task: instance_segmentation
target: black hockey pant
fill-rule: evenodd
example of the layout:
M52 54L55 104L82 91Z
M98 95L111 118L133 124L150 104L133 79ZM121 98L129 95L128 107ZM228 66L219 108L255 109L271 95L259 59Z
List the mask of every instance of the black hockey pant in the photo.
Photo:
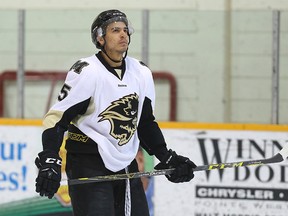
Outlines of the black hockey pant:
M73 214L76 216L125 216L124 210L125 202L126 180L119 180L117 181L101 182L95 183L81 184L69 186L69 193L73 209ZM99 175L110 175L115 173L108 170L105 167L102 160L98 154L77 154L67 153L66 172L69 179L72 179L84 177L91 177ZM141 179L137 178L135 179L130 179L131 203L131 216L149 216L148 206L144 190L142 184ZM129 172L137 172L138 168L136 160L134 160L129 166ZM123 173L126 171L122 170L116 173Z

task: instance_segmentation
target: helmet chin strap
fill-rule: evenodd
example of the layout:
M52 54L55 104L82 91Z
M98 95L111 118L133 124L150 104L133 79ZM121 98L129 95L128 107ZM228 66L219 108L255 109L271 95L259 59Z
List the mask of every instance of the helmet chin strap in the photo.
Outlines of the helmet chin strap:
M120 60L115 60L110 57L106 51L104 47L104 45L101 49L102 52L105 53L105 54L109 59L115 63L119 63L123 61L127 55L127 51L125 52L125 56Z

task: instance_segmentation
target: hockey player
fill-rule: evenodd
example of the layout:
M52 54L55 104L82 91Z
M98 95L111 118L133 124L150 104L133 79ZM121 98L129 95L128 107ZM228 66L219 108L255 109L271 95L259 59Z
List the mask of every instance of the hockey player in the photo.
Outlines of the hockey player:
M42 136L43 151L39 153L35 161L39 171L36 181L36 192L51 199L59 188L61 179L61 159L58 154L63 138L64 132L68 130L68 138L65 145L67 151L66 172L69 179L115 174L139 171L135 158L140 144L150 155L155 155L160 162L154 169L176 168L174 173L166 176L171 182L188 182L194 177L193 169L197 166L186 157L178 155L172 150L168 150L161 131L153 115L155 100L154 85L151 72L147 66L135 59L127 56L128 47L133 30L124 13L118 10L108 10L99 14L93 22L91 28L92 41L100 51L92 56L80 59L69 70L63 86L58 97L58 102L54 104L45 116L43 121L44 129ZM136 179L74 185L68 186L74 215L78 216L91 215L96 216L100 215L107 216L145 216L149 215L147 203L141 180Z

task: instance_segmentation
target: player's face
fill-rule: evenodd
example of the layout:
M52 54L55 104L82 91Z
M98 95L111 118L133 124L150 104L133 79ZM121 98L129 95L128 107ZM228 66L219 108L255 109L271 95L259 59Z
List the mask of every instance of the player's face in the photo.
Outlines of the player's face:
M111 53L116 52L122 55L128 48L129 38L128 33L128 29L124 22L114 22L107 26L106 31L105 39L106 41L105 47L106 51Z

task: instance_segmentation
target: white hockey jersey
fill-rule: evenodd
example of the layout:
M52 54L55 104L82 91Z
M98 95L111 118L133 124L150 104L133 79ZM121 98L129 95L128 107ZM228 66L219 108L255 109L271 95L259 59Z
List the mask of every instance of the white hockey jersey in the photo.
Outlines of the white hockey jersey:
M67 76L58 98L58 102L54 104L44 118L44 126L48 129L54 127L63 116L64 112L68 116L71 109L84 101L89 100L89 106L84 112L75 116L72 121L77 128L97 143L99 152L107 169L116 172L128 166L136 156L139 146L139 141L136 130L139 122L145 97L150 99L152 103L152 107L154 110L155 93L152 75L150 69L136 59L129 57L125 57L125 73L120 77L108 70L97 57L98 56L94 55L89 57L80 59L70 70L67 74Z

